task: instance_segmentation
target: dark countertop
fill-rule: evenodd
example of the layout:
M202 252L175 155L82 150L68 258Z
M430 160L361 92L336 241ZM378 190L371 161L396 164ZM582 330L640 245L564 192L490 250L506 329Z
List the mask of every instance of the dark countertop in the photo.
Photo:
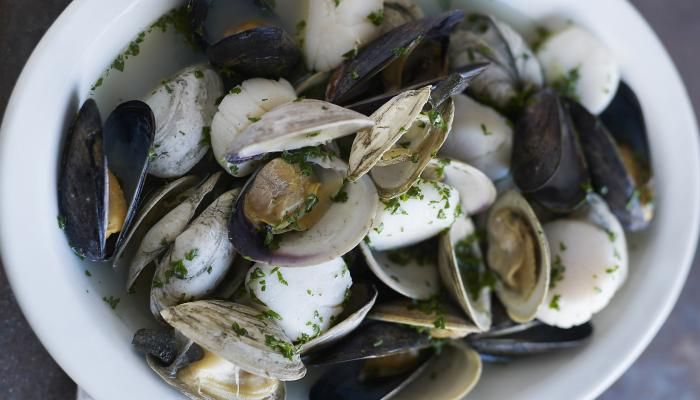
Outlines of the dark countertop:
M700 303L700 261L696 255L693 269L679 301L668 320L650 346L627 373L600 398L608 400L649 399L672 399L687 400L700 398L700 314L696 308ZM21 314L5 277L4 270L0 267L0 399L10 400L43 399L74 399L75 385L54 362L38 341ZM0 0L0 115L2 115L15 81L32 50L45 31L65 7L70 0ZM664 42L681 72L696 108L700 105L700 54L697 48L697 40L700 36L700 3L696 0L631 0L649 21Z

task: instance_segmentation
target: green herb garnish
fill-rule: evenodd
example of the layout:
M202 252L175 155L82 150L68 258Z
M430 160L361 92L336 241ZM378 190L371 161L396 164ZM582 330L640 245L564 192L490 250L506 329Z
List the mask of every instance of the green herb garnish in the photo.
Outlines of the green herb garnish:
M383 8L378 10L370 13L367 17L367 18L370 22L376 26L381 26L384 20L384 12Z

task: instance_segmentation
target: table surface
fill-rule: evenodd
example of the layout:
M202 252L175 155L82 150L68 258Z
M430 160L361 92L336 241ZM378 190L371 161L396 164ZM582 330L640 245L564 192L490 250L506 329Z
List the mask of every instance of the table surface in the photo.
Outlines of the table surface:
M605 400L648 399L667 399L688 400L700 398L700 313L695 309L700 302L700 260L696 254L693 269L679 301L667 322L649 347L629 371L600 398ZM23 399L74 399L75 385L51 358L38 341L19 310L3 271L0 267L0 367L0 398L8 400ZM0 115L2 115L14 84L28 56L45 31L70 1L66 0L0 0ZM697 39L700 35L700 3L696 0L632 0L651 24L667 47L682 74L696 109L700 104L700 55L697 49Z

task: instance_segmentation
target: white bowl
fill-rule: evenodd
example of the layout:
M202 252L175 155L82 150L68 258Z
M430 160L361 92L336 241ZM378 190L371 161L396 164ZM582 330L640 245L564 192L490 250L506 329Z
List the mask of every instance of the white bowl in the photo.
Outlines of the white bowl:
M76 110L89 93L90 86L129 41L164 12L180 2L176 0L76 0L66 9L37 47L21 75L7 109L0 138L0 243L8 277L25 315L48 351L75 381L99 400L180 398L148 369L142 357L131 349L130 340L135 330L150 323L143 292L132 296L123 293L123 276L104 265L85 266L73 255L56 223L57 209L56 184L60 139ZM511 0L508 4L538 21L553 16L575 21L592 31L615 52L621 64L624 78L636 89L646 113L657 184L658 215L650 230L631 239L632 255L629 280L608 308L595 317L596 336L586 348L518 362L507 366L488 366L472 398L542 399L594 398L623 373L650 341L671 310L686 277L696 243L700 202L698 136L693 112L681 80L664 48L647 24L629 3L619 0L527 0ZM133 61L153 73L143 81L125 81L110 88L109 98L100 99L103 114L121 98L148 90L145 82L158 82L158 75L177 68L164 53ZM115 312L102 301L103 295L123 298ZM289 399L301 398L299 385L291 387ZM86 277L86 267L94 276Z

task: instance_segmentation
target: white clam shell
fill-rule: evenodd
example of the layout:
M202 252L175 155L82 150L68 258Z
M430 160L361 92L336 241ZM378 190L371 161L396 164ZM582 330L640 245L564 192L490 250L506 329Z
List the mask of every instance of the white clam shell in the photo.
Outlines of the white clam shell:
M473 167L465 163L456 160L448 159L433 159L422 175L425 179L438 180L458 190L462 212L467 215L472 215L477 214L485 210L493 204L498 194L493 182L484 173Z
M162 84L144 100L153 110L156 126L153 148L154 156L149 165L149 173L160 178L169 178L182 176L195 166L205 155L209 147L206 131L211 124L216 108L215 102L223 93L223 83L217 73L208 65L202 64L189 67L179 72L172 78Z
M554 34L543 43L537 55L545 71L547 82L552 83L565 77L572 71L576 70L579 78L575 80L575 91L580 103L592 113L597 114L603 111L615 95L620 79L620 69L614 54L602 42L589 32L577 26L572 25Z
M484 173L492 180L498 180L509 174L513 139L513 131L511 125L507 119L493 109L477 102L466 95L461 94L453 97L455 105L455 116L452 126L452 131L446 140L444 145L440 150L440 154L466 163L478 169Z
M168 252L161 260L157 267L153 280L151 295L151 311L158 318L163 308L187 301L199 299L213 292L229 270L235 256L236 252L228 238L227 222L231 214L234 202L240 190L235 189L223 194L210 205L178 236ZM186 270L182 277L177 275L178 271L174 269L176 263L181 263Z

